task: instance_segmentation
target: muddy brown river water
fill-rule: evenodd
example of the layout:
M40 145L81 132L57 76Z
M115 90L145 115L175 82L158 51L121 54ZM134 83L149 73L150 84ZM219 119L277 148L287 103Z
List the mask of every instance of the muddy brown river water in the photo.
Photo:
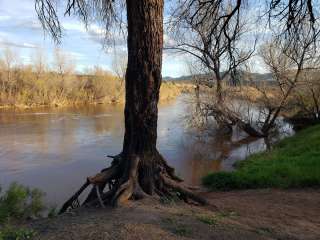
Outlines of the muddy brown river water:
M109 165L111 161L105 156L118 154L121 150L124 127L123 110L121 106L100 105L92 106L23 110L0 110L0 185L5 188L12 182L16 182L43 190L46 194L45 200L48 205L59 205L71 195L84 181L87 176L97 173L101 169ZM237 133L230 137L213 136L202 134L186 125L185 118L190 111L188 107L188 97L182 96L176 100L159 106L158 137L158 149L172 166L176 168L177 174L185 179L188 184L199 184L202 176L212 171L231 170L234 162L243 159L248 155L255 152L264 150L266 147L263 139L256 139L246 138L245 134Z

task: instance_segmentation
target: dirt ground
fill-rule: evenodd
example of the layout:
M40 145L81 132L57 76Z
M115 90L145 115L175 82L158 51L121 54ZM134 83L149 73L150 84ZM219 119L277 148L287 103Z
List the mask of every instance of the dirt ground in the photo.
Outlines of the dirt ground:
M130 202L127 206L114 209L82 209L53 218L35 221L30 224L38 233L36 239L83 240L126 239L130 240L143 239L151 240L182 239L217 239L221 240L226 239L244 240L257 239L291 239L316 240L320 239L320 190L270 190L256 190L208 193L204 194L214 206L202 207L189 205L179 202L162 201L151 199L135 202Z

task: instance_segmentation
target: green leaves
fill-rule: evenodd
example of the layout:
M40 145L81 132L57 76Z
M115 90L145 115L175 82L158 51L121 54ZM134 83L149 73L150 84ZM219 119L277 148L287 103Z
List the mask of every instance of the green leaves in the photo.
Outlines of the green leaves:
M0 224L8 221L11 219L26 219L30 218L39 217L41 212L45 209L44 205L42 201L43 193L37 189L31 189L27 187L20 185L16 183L13 183L4 194L1 195L0 200Z
M10 226L6 226L2 229L0 229L0 240L31 240L36 234L36 232L32 230L23 228L17 228Z

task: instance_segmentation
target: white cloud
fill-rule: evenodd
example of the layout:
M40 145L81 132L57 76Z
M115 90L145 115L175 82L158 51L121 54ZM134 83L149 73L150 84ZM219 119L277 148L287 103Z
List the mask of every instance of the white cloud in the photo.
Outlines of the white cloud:
M11 19L11 16L7 15L4 15L0 16L0 22L5 21L7 21Z
M82 33L86 33L87 29L86 31L85 25L79 22L65 21L62 25L65 30L73 31L77 31Z
M71 51L64 51L66 54L70 56L76 60L79 60L85 58L85 55L79 52Z
M21 20L17 22L16 26L18 27L25 28L23 29L28 28L34 30L41 30L42 32L42 27L40 22L38 20L30 19L21 19Z
M2 40L0 40L0 46L5 47L11 47L26 48L37 48L38 46L34 44L28 43L18 43L10 41Z
M37 48L38 46L34 44L28 43L23 43L22 46L26 48Z
M0 31L0 40L2 39L6 39L11 35L9 33Z
M81 33L88 33L95 36L104 37L106 33L106 30L96 24L90 24L87 29L86 26L82 23L78 21L63 21L62 25L65 30L70 31L77 31Z

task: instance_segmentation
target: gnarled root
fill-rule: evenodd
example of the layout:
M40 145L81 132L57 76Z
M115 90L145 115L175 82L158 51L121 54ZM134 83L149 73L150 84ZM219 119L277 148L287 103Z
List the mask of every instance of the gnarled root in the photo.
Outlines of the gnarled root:
M137 179L138 166L140 158L137 156L131 156L132 160L128 162L130 163L128 174L125 174L122 179L119 186L112 199L112 205L117 206L122 203L130 199L133 194L135 189L138 184Z
M184 186L169 178L164 175L161 174L161 178L166 187L175 191L182 195L181 197L187 202L188 200L189 199L194 201L203 205L207 205L208 203L205 199L200 196L196 194L186 186Z
M104 169L99 173L92 177L88 177L85 183L63 206L60 211L60 214L75 206L74 202L79 203L78 197L88 186L92 185L93 187L83 204L86 206L98 206L105 207L106 205L117 206L122 204L131 199L140 199L148 196L155 195L162 197L170 198L173 196L177 196L187 202L192 201L203 205L207 204L207 201L193 192L189 187L182 185L182 180L175 175L173 168L169 166L163 157L157 152L151 155L148 155L148 159L144 156L133 155L124 157L120 155L116 157L109 168Z

